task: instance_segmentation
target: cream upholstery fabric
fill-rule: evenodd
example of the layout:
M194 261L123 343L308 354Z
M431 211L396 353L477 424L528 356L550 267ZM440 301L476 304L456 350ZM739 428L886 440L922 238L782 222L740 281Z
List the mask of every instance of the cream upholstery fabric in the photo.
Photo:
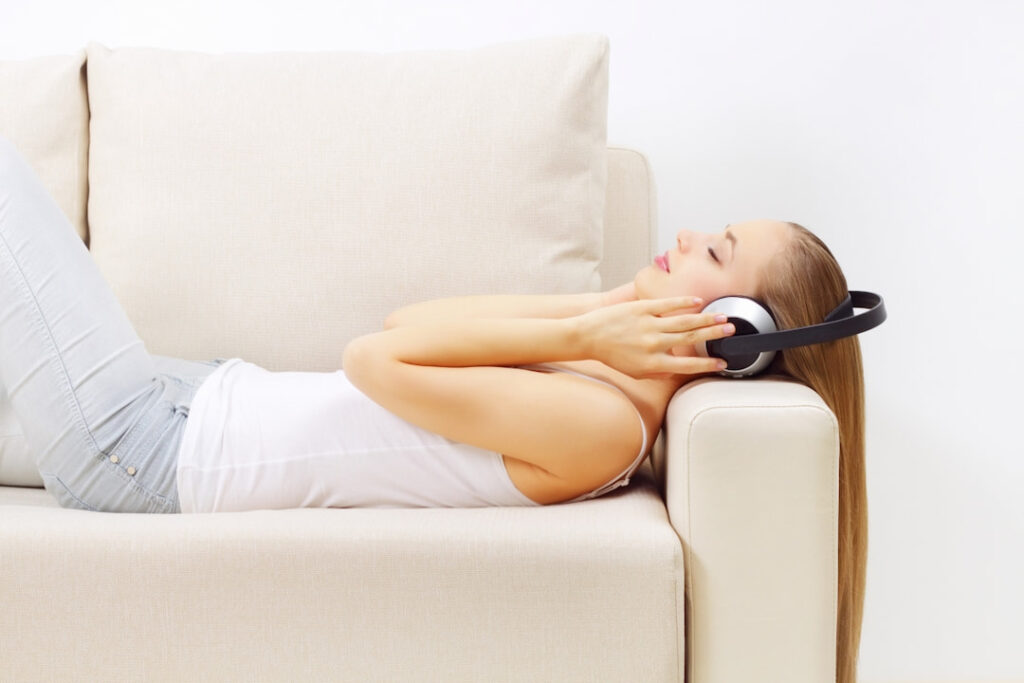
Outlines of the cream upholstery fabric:
M89 136L89 114L85 76L85 49L70 55L50 56L21 60L0 60L0 134L13 141L67 216L83 241L87 237L86 206L88 191L87 175Z
M237 355L270 369L335 370L350 338L379 330L388 312L421 299L480 293L563 293L599 290L607 173L606 117L608 82L608 41L605 36L585 35L528 40L460 51L209 54L138 48L109 49L97 43L88 44L91 148L89 211L92 253L152 353L200 358Z
M689 384L669 402L663 437L650 458L662 486L671 522L683 541L687 571L688 615L686 642L690 652L686 681L703 683L765 680L806 682L834 680L837 585L839 433L836 418L816 393L797 382L767 376L754 380L703 379Z
M680 681L683 616L682 555L647 466L643 467L627 492L580 503L532 508L421 509L413 510L317 509L190 515L113 514L61 509L45 504L45 490L0 489L5 619L0 620L0 641L10 657L0 664L3 680L290 681L435 681L475 683L479 681Z

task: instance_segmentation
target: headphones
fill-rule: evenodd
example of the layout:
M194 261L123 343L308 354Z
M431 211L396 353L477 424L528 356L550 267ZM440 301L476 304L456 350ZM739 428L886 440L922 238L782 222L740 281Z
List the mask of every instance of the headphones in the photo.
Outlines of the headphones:
M876 327L886 320L887 316L882 298L871 292L850 290L842 303L826 316L824 322L809 326L779 331L774 317L766 306L752 298L743 296L730 296L714 300L702 309L723 313L736 327L734 335L721 339L699 342L694 346L700 356L720 358L727 361L727 368L717 373L723 376L737 378L753 376L763 371L770 365L778 350L830 341L858 334ZM866 312L854 315L854 308L865 308Z

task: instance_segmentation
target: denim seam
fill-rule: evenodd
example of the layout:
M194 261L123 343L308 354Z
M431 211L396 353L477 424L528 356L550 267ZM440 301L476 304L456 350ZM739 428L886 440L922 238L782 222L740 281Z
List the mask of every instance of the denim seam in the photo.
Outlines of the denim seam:
M148 454L151 448L156 444L159 439L166 431L166 427L161 431L152 428L158 424L159 411L166 407L173 408L173 404L165 399L159 399L156 404L147 411L147 415L151 416L147 423L144 431L148 433L144 438L139 445L138 452L142 454Z
M155 419L154 408L150 407L143 411L138 420L128 428L124 438L119 441L112 449L111 455L118 455L119 461L124 454L131 452L144 432L145 432Z
M132 452L136 447L141 437L156 420L156 406L144 411L140 417L128 430L125 438L116 444L112 450L112 454L118 454L119 458L118 464L111 462L108 457L102 458L102 466L112 471L122 484L128 487L129 491L145 500L147 505L152 505L154 497L165 507L171 499L147 488L140 484L135 476L127 473L126 467L132 464L129 457L128 462L124 461L124 454ZM140 451L147 452L143 449L149 447L156 442L150 437L149 442L143 442L144 446ZM158 403L170 403L163 399L158 399Z
M90 511L97 511L97 509L89 505L76 496L61 478L57 475L53 473L48 473L48 476L52 477L62 488L66 494L72 498L86 509Z
M84 432L87 442L91 442L95 452L100 453L102 452L87 425L80 405L75 394L62 356L54 340L52 331L41 313L41 307L35 294L28 285L28 280L4 235L0 231L0 238L3 242L8 258L17 270L20 277L19 283L34 305L35 321L37 327L45 330L47 337L55 356L59 362L65 379L63 390L66 400L70 392L71 403L76 411L73 416L78 418L73 420L80 431Z
M156 413L161 409L169 409L172 420L168 420L163 429L158 432L154 430L152 435L148 438L144 447L140 452L147 453L168 435L175 427L173 420L174 414L179 413L187 414L172 401L162 398L158 402L157 407L151 410L150 413ZM143 493L161 501L163 507L173 504L175 498L169 497L143 487L133 476L123 473L130 478L130 483ZM174 469L178 465L175 461Z
M176 408L171 401L161 400L158 405L161 409L165 407L171 409L171 420L166 421L161 430L152 429L153 434L148 438L140 452L148 455L158 442L159 443L174 427L173 418ZM150 494L167 501L167 497L154 492Z

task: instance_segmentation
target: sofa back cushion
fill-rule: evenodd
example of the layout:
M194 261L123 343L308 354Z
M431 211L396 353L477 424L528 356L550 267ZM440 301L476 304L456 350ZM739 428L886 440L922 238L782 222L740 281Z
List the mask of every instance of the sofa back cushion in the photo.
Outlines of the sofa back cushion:
M345 344L355 336L378 331L389 311L422 299L481 293L565 293L599 290L607 168L608 38L583 34L506 43L476 49L380 53L353 52L212 54L88 44L88 83L91 114L89 222L91 253L152 353L190 358L240 356L270 369L324 371L338 369Z
M86 205L88 193L87 171L89 138L89 113L85 76L85 50L81 49L70 55L58 55L19 60L0 60L0 134L13 142L64 212L80 237L87 240Z

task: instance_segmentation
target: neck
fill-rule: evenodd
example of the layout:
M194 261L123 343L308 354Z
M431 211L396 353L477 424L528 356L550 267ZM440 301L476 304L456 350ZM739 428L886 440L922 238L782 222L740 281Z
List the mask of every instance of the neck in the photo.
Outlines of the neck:
M663 416L672 397L684 386L692 381L711 375L706 374L690 375L675 374L668 377L647 379L638 381L644 388L644 392L649 398L651 404L655 406Z

